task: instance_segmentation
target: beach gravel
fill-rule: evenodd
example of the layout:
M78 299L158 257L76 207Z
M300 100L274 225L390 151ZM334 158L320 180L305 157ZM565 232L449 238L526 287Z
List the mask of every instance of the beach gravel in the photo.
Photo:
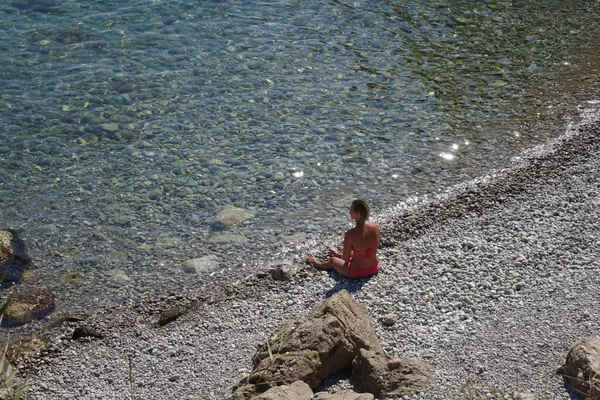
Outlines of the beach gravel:
M466 399L466 391L477 392L484 398L514 398L565 399L571 396L568 386L555 371L562 356L575 341L600 333L599 293L600 281L600 132L598 120L589 112L580 124L569 129L563 137L525 153L509 168L454 188L439 196L414 200L375 216L382 228L381 273L369 280L345 280L333 273L318 271L302 263L307 252L339 244L339 237L324 243L309 243L268 256L273 260L290 259L297 273L288 280L274 281L266 272L209 293L200 287L194 298L172 296L172 301L132 304L106 315L95 315L90 321L106 332L103 339L56 337L49 349L24 368L31 374L28 392L31 399L222 399L252 369L251 360L257 346L283 321L307 314L314 306L338 290L346 289L368 309L383 347L390 356L416 357L434 366L435 380L428 390L410 399ZM156 323L162 307L170 307L185 303L190 311L160 328ZM325 382L323 390L351 387L343 374Z

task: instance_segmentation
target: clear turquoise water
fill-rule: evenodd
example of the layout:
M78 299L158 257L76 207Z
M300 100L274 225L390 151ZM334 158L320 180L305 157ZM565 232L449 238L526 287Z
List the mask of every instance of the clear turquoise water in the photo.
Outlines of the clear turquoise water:
M598 30L599 3L592 1L305 1L34 1L1 2L0 55L0 225L20 228L29 243L39 276L58 293L81 294L93 287L100 299L108 297L105 281L119 270L131 279L121 286L118 297L129 297L177 279L179 261L209 254L218 258L221 270L241 267L255 251L274 247L293 234L297 241L342 230L348 201L356 196L371 200L376 211L404 200L407 196L434 192L506 164L514 154L560 133L578 105L593 94L598 71L587 65ZM255 211L257 216L225 232L214 222L220 210L229 205ZM78 290L58 278L70 270L82 273L85 283ZM100 257L110 265L86 262L89 257ZM211 240L226 233L230 239Z

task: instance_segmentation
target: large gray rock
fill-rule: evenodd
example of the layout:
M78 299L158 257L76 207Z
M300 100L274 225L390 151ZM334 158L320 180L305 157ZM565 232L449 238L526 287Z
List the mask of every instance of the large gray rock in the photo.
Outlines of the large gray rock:
M558 373L565 376L575 391L579 393L582 397L593 399L600 398L600 338L587 338L576 343L571 347L567 353L563 363L558 369Z
M359 391L372 393L376 398L395 398L413 394L422 391L432 382L434 370L430 365L420 360L402 357L390 357L378 352L360 349L360 354L354 359L353 364L352 379L355 386Z
M314 389L333 372L350 367L354 358L362 348L379 352L383 352L366 308L355 301L347 291L340 291L315 309L306 317L289 321L283 324L269 340L259 347L253 359L254 369L245 383L253 385L259 394L275 386L288 385L300 379Z
M310 400L314 398L312 390L309 385L302 381L297 381L289 385L285 385L271 388L267 391L252 398L252 400Z

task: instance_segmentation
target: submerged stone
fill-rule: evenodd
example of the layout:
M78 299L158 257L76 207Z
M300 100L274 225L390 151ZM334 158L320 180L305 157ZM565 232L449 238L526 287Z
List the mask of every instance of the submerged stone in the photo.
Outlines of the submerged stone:
M11 363L16 365L21 359L30 357L35 355L45 347L49 340L45 338L41 337L34 336L16 340L9 343L6 350L6 357Z
M209 239L210 244L211 243L245 243L249 240L243 235L239 234L221 234L223 235L214 236Z
M256 215L256 211L249 210L240 208L233 206L227 206L221 210L217 216L217 220L216 221L228 227L234 226L248 219L252 218Z
M458 23L462 25L468 25L473 23L475 21L471 18L465 17L456 17L454 20Z
M7 326L17 326L25 324L35 319L42 319L54 311L55 304L53 294L47 290L43 289L33 289L20 294L10 301L8 306L5 311L2 325Z
M61 276L61 279L66 283L74 285L79 285L83 283L84 281L84 277L83 273L79 272L67 272Z
M217 257L210 255L212 256L205 256L193 259L188 260L183 263L182 268L184 272L192 274L199 274L211 272L219 267L219 261Z

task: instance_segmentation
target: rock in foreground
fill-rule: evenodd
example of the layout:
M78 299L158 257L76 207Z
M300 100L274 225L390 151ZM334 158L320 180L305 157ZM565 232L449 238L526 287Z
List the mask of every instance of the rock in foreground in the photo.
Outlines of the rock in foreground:
M367 393L357 393L351 390L346 390L335 393L321 392L314 394L311 388L304 381L297 381L289 385L274 387L263 393L252 398L252 400L308 400L312 399L317 400L374 400L374 395Z
M595 399L600 397L600 338L588 338L580 341L573 345L569 350L565 358L563 365L559 367L557 372L565 377L577 393L586 398Z
M234 394L234 399L294 399L298 385L311 389L318 387L329 375L337 371L351 367L354 361L356 375L365 375L360 382L364 385L360 390L384 395L407 394L421 390L430 382L433 370L430 366L417 360L390 358L383 355L383 351L366 308L357 302L346 290L337 293L304 317L284 323L268 341L259 347L253 359L254 368L249 377L242 382ZM352 392L352 398L361 399L373 398L371 394L359 394ZM385 375L385 380L378 379L381 375Z
M354 359L353 364L352 380L356 388L362 391L371 393L378 398L393 398L411 395L424 389L432 382L434 370L430 365L420 360L403 357L390 357L383 354L361 349L359 355Z
M341 291L316 308L306 317L289 321L283 324L271 338L259 348L253 359L255 367L248 380L250 384L255 385L259 394L272 387L292 383L298 380L306 382L311 388L315 388L332 373L351 366L352 361L361 348L383 352L366 308L355 301L347 291Z
M252 398L252 400L299 400L312 399L314 396L311 388L304 381L297 381L289 385L280 386L272 388L265 392Z

